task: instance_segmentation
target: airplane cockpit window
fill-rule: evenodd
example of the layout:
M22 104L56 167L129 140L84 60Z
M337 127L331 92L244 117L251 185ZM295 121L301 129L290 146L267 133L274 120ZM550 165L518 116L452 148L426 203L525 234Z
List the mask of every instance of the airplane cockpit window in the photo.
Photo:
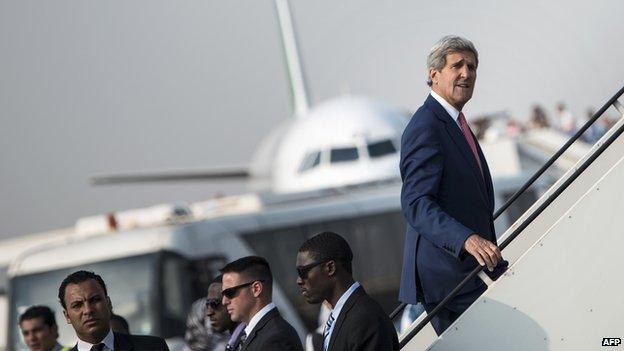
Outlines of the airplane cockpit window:
M353 161L358 159L358 151L356 147L350 147L348 148L339 148L331 149L330 154L330 163L334 163L345 162Z
M299 168L299 172L301 173L314 168L318 166L320 163L320 155L321 155L320 151L314 151L316 152L311 152L306 155L303 160L300 167Z
M371 158L375 158L385 156L391 154L397 153L397 150L393 143L390 139L380 141L371 143L370 142L367 146L368 153Z

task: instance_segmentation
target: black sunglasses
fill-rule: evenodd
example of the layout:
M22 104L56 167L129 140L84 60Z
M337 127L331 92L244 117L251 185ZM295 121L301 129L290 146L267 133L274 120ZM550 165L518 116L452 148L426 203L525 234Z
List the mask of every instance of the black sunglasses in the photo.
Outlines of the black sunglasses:
M214 309L218 308L221 304L221 299L207 299L206 302L206 307L209 307L214 310Z
M251 285L256 282L265 282L265 280L254 280L247 283L242 284L237 286L231 287L222 291L222 296L231 299L237 296L240 289Z
M324 260L296 268L298 276L302 279L306 279L308 278L308 274L311 269L315 267L330 261L334 259L327 259L325 260Z

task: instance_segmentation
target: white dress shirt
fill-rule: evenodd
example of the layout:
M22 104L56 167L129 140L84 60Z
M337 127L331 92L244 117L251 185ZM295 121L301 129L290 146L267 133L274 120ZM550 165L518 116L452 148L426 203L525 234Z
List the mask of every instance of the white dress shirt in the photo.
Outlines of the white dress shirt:
M461 130L460 124L458 119L460 112L443 98L431 89L430 95L439 102L446 111L456 123L460 129Z
M361 286L358 282L354 282L340 298L337 302L330 314L330 319L333 315L334 320L330 328L326 338L324 340L324 350L327 350L328 348L332 333L337 320L338 320L340 313L344 305L348 299L353 293L357 288Z
M106 336L100 343L104 343L105 345L103 351L114 351L114 335L111 329ZM91 344L85 341L78 339L77 347L78 351L90 351L91 349L95 344Z
M253 316L249 322L249 324L245 327L244 331L247 337L249 336L251 332L260 320L263 317L269 312L273 309L276 308L275 304L272 302L270 303L264 307Z

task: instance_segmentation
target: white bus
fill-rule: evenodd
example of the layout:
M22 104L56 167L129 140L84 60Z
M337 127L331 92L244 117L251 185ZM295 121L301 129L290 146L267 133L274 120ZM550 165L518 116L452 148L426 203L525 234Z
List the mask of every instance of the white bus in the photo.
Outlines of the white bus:
M302 337L317 326L318 305L309 305L303 300L296 285L295 259L298 248L308 237L325 230L335 231L346 237L354 252L354 274L367 290L389 312L396 306L405 228L399 202L400 182L395 182L293 195L267 195L259 198L260 208L249 213L226 215L201 220L191 219L185 211L174 211L180 216L167 218L164 224L116 231L101 235L93 235L46 246L18 257L9 268L9 297L8 350L25 350L17 326L18 315L33 304L45 304L55 309L60 329L60 342L71 346L75 341L74 331L64 322L57 296L60 283L65 276L79 269L93 270L105 279L115 312L128 319L132 333L158 335L167 339L173 350L181 346L187 312L191 303L204 295L209 282L226 262L248 255L261 255L269 261L275 278L274 299L283 315L297 330ZM497 198L502 198L518 187L508 180L509 189L497 186Z

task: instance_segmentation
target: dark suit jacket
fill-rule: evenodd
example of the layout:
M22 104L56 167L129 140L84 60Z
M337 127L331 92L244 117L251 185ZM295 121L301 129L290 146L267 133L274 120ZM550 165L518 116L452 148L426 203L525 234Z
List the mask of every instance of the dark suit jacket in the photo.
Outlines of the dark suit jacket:
M152 336L126 335L127 334L114 333L114 345L115 351L169 351L168 347L163 338ZM72 351L77 351L77 344L72 349Z
M489 241L496 242L493 220L494 199L492 181L487 163L475 138L483 173L483 178L469 146L456 122L432 96L428 96L424 104L417 110L405 130L402 138L400 168L403 184L401 195L402 209L407 225L399 300L414 304L418 301L437 304L478 265L477 261L463 250L464 241L473 233L477 233ZM468 293L482 287L483 283L477 277L459 293Z
M328 351L384 351L399 350L399 346L397 334L391 321L379 304L368 295L362 287L358 287L346 301L335 323L331 336L328 348Z
M246 338L242 348L243 351L303 351L303 349L299 336L293 327L285 320L281 316L276 307L264 315L260 320Z

